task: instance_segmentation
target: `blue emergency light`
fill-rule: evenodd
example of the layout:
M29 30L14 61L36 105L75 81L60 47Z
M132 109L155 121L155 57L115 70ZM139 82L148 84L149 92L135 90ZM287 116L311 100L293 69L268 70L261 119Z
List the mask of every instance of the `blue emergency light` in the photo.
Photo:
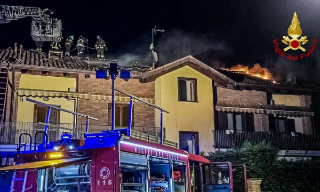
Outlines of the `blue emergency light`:
M107 77L107 71L102 69L100 69L96 71L96 78L99 79L106 79Z
M67 133L62 133L61 136L61 140L66 141L68 141L72 139L72 135L71 134L66 132Z
M130 71L126 70L121 70L120 73L120 78L123 79L130 79L131 77L131 75Z

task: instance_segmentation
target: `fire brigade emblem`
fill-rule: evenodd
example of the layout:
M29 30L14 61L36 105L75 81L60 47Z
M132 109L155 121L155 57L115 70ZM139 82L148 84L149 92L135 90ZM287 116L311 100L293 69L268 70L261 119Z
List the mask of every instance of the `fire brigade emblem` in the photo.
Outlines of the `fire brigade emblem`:
M300 45L303 45L308 42L307 37L308 36L304 36L299 39L299 38L302 34L302 31L300 27L300 23L297 16L296 11L293 16L293 18L291 24L288 29L288 35L291 37L285 36L283 36L283 38L282 42L287 45L289 45L283 50L286 51L290 49L295 50L299 49L305 52L305 48L304 48Z
M101 179L107 179L110 175L110 171L107 167L103 167L102 169L101 167L100 174Z

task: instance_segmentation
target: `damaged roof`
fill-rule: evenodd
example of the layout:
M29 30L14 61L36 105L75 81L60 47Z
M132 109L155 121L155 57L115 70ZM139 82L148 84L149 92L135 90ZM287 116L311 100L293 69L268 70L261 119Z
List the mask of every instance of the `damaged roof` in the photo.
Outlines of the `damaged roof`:
M251 76L243 73L228 71L221 69L217 69L217 71L231 79L235 81L237 87L247 89L249 88L254 89L266 90L275 91L279 90L284 91L291 91L320 92L320 86L313 84L307 83L302 81L292 82L286 81L288 82L282 82L270 80L267 80L256 77Z
M15 50L11 48L5 49L0 49L0 62L2 66L6 66L9 64L18 68L24 69L37 70L48 70L65 72L82 73L93 73L101 67L105 67L108 68L111 61L105 61L74 56L64 56L60 59L48 58L48 54L32 49L27 50L23 49L19 50ZM119 66L119 69L124 69L131 70L133 75L139 75L145 72L150 70L150 66L140 63L134 62L123 66Z
M4 49L0 50L0 60L2 64L4 63L16 66L17 67L28 69L41 69L45 70L52 69L63 69L63 71L68 70L72 70L75 72L86 70L84 71L95 71L96 69L95 65L90 65L86 63L84 59L77 57L68 56L66 57L62 57L62 59L58 59L48 58L46 53L37 51L32 49L29 50L15 51L11 48L7 48L9 49Z

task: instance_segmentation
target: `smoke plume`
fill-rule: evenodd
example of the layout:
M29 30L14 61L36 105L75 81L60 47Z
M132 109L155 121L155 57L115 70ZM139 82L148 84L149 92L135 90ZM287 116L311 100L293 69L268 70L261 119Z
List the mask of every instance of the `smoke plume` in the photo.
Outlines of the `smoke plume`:
M202 35L189 33L178 30L174 30L172 31L166 31L163 33L157 33L155 36L155 50L158 54L160 64L163 65L186 56L191 55L195 56L199 54L203 53L209 50L218 51L225 51L230 52L230 50L223 41L214 40L213 38L208 38L208 35ZM139 38L124 45L120 50L125 50L126 54L116 54L116 56L120 65L126 65L132 62L139 62L148 64L152 64L152 59L150 56L151 32L146 33Z

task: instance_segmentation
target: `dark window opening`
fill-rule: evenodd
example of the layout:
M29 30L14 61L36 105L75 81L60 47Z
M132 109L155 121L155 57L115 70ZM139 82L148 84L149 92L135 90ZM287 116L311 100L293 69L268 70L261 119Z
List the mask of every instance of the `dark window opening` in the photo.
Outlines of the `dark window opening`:
M47 133L49 138L49 141L53 141L59 138L59 131L57 131L57 124L61 123L60 122L60 111L56 109L52 108L51 109L49 120L50 127L49 125ZM47 115L48 107L43 106L34 104L34 123L41 123L39 124L34 124L35 128L35 130L39 131L43 131L45 127L45 124ZM37 142L39 143L42 141L42 137L40 133L38 137L37 135ZM34 132L33 136L35 134Z
M129 118L130 107L129 104L117 104L116 102L115 107L115 126L126 127L128 126ZM109 121L108 122L110 126L111 124L112 112L111 107L112 109L112 105L110 102L108 106ZM132 127L134 124L133 118L134 120L133 109L132 112Z
M217 129L220 130L231 130L236 132L249 131L254 131L254 118L252 113L231 113L223 112L219 112L217 113L218 117L218 125Z
M197 100L197 81L196 79L186 78L178 78L178 99L179 101L183 101L196 102Z
M269 117L269 129L272 131L277 132L281 132L286 133L295 132L295 120L293 119L289 119L285 117L275 117L271 115Z

